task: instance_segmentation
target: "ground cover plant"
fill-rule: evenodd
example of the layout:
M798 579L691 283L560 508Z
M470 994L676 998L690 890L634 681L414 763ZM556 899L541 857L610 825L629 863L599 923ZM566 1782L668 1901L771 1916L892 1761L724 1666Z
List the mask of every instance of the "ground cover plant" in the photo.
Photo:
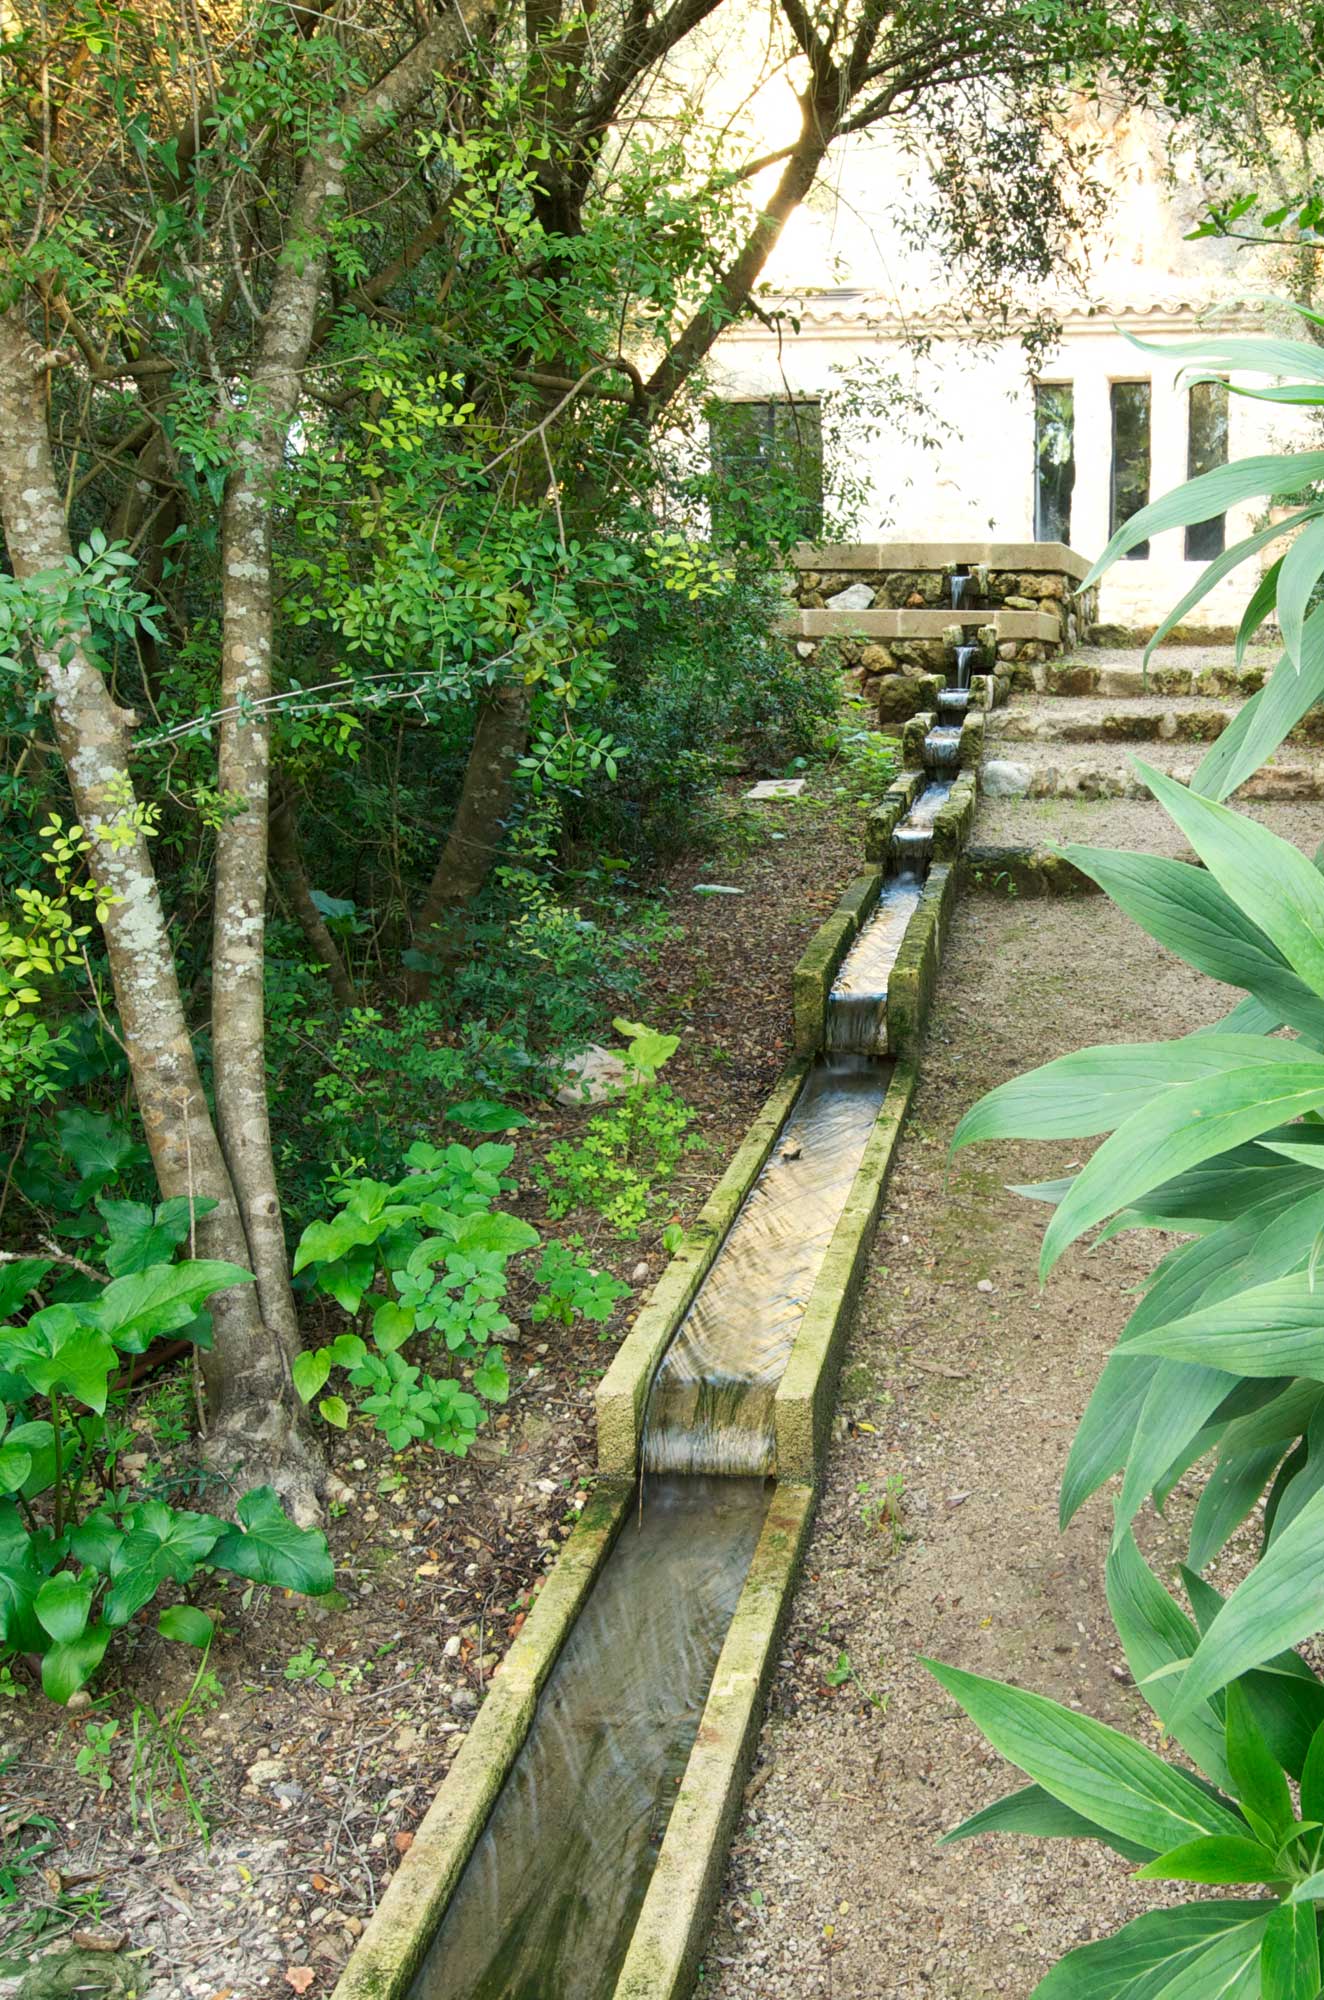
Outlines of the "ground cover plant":
M1089 1233L1150 1228L1187 1237L1159 1261L1091 1398L1067 1459L1060 1500L1063 1522L1119 1472L1107 1602L1137 1685L1198 1776L1096 1721L1032 1694L934 1662L932 1671L1030 1785L958 1827L950 1839L990 1830L1103 1840L1139 1862L1143 1878L1243 1891L1159 1909L1065 1957L1035 1993L1112 2000L1219 1993L1276 2000L1315 2000L1321 1988L1319 1909L1324 1892L1324 1685L1297 1648L1324 1630L1324 1290L1324 874L1295 848L1223 803L1324 693L1324 613L1309 607L1324 566L1324 505L1312 500L1214 562L1166 622L1169 629L1224 573L1278 536L1300 530L1252 598L1238 644L1276 610L1285 648L1269 679L1204 758L1188 788L1139 763L1140 773L1203 864L1073 845L1063 852L1161 945L1245 997L1214 1027L1172 1042L1085 1048L997 1088L967 1112L953 1139L1107 1137L1077 1174L1020 1190L1051 1207L1039 1268L1044 1280L1067 1248ZM1150 532L1203 519L1235 498L1299 494L1324 474L1324 453L1312 450L1231 463L1143 509L1115 535L1095 574ZM1298 407L1324 406L1324 357L1313 342L1213 337L1175 350L1197 381L1229 368L1288 377L1280 386L1235 391ZM1206 1457L1214 1460L1192 1523L1180 1604L1141 1559L1131 1532L1140 1510ZM1259 1560L1225 1599L1202 1574L1263 1500Z

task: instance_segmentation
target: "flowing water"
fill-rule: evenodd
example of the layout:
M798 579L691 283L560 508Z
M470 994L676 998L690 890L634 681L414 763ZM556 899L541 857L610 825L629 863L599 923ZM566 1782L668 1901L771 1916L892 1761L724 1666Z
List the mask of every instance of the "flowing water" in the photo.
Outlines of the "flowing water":
M916 873L895 874L883 886L878 902L847 956L831 991L827 1010L826 1039L828 1050L866 1055L883 1053L885 1046L886 1003L889 978L899 952L908 920L919 902L923 882Z
M972 579L968 572L964 573L956 572L950 576L950 593L951 607L955 610L960 610L964 604Z
M954 714L963 716L968 712L971 696L969 688L948 687L939 690L937 696L937 706L940 714Z
M761 1480L691 1478L650 1483L641 1521L627 1520L543 1691L529 1736L501 1792L410 1992L410 2000L608 2000L625 1956L720 1652L765 1516L769 1493Z
M937 812L950 796L954 781L950 779L934 780L923 789L907 817L891 834L890 855L898 873L922 874L931 863L933 846L933 827Z
M648 1472L766 1473L774 1469L773 1403L794 1338L883 1100L888 1074L887 1066L859 1057L830 1055L816 1061L759 1177L737 1216L722 1250L657 1371L645 1415L643 1461Z
M923 740L923 757L926 767L940 769L951 769L959 764L961 730L958 724L940 724L927 732Z
M956 687L959 692L969 690L972 671L980 660L981 649L978 644L967 644L954 647L956 674Z

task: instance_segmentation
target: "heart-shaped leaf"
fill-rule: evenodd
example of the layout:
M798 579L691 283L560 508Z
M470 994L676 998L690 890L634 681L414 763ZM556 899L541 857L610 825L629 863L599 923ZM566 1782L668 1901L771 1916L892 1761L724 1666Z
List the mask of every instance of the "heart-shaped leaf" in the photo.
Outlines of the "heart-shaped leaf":
M226 1531L211 1552L209 1561L248 1579L314 1595L323 1594L334 1586L334 1569L324 1534L316 1530L298 1528L285 1514L272 1487L260 1487L243 1495L236 1509L239 1525Z

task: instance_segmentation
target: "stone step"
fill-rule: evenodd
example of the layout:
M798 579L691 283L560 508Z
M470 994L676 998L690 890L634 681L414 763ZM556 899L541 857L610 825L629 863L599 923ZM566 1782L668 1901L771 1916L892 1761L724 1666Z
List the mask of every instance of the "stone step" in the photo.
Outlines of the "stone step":
M1090 696L1065 702L1046 697L1036 702L1019 702L989 716L989 736L1007 744L1033 743L1107 746L1116 743L1207 743L1215 741L1237 714L1240 704L1206 698L1184 698L1169 702L1157 697L1123 704ZM1324 745L1324 708L1310 712L1293 730L1286 741L1302 745Z
M1013 672L1017 690L1061 697L1128 699L1191 696L1246 699L1262 687L1273 658L1248 661L1238 672L1229 653L1226 662L1184 664L1171 652L1145 671L1137 662L1091 661L1087 650L1057 659L1018 661Z
M972 834L971 851L982 851L987 859L997 849L1051 850L1072 843L1167 855L1179 859L1192 859L1184 834L1151 796L1094 798L1061 795L1031 799L981 797ZM1248 816L1313 857L1321 840L1321 816L1317 801L1247 800L1238 797L1233 803ZM990 877L998 871L990 865Z
M986 755L981 768L981 788L988 797L1006 798L1147 799L1151 796L1129 760L1110 745L1098 745L1092 756L1073 758L1051 743L1016 743L1013 755ZM1285 755L1258 770L1234 796L1234 802L1316 800L1324 798L1324 759ZM1162 753L1144 758L1150 766L1182 783L1189 783L1200 760L1197 754L1174 757Z

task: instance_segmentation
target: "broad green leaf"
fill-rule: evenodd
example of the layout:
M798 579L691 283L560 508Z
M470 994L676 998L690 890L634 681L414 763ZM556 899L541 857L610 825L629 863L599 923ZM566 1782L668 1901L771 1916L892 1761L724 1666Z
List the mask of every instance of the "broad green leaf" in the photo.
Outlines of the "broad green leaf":
M99 1508L86 1516L70 1536L70 1551L79 1562L94 1569L103 1576L109 1575L112 1558L125 1533L109 1509Z
M477 1099L455 1104L448 1109L445 1115L447 1122L456 1124L466 1129L481 1132L505 1131L529 1126L531 1121L524 1113L493 1100Z
M1266 1405L1231 1424L1224 1436L1224 1447L1230 1451L1247 1452L1277 1444L1280 1452L1306 1432L1314 1415L1324 1400L1324 1386L1301 1380L1288 1385Z
M1139 1879L1169 1880L1212 1885L1230 1885L1280 1882L1284 1880L1283 1864L1276 1859L1274 1851L1247 1837L1215 1836L1189 1842L1145 1864L1137 1872Z
M211 1644L214 1634L213 1620L201 1609L186 1605L176 1605L162 1610L157 1620L157 1631L166 1639L204 1650Z
M22 1257L0 1265L0 1322L21 1310L30 1293L36 1289L52 1266L52 1261L47 1259Z
M1133 1677L1155 1713L1202 1772L1222 1789L1231 1783L1226 1754L1224 1721L1216 1706L1207 1704L1185 1716L1175 1728L1171 1720L1178 1709L1179 1681L1160 1671L1190 1658L1198 1642L1198 1631L1150 1571L1128 1530L1111 1551L1106 1565L1106 1586L1109 1609Z
M333 1395L320 1399L318 1409L323 1419L338 1429L343 1430L347 1428L349 1417L349 1407L342 1397Z
M1294 494L1324 477L1324 451L1303 452L1254 457L1227 463L1185 482L1181 487L1142 508L1118 529L1080 587L1086 589L1115 562L1140 543L1171 528L1203 522L1251 498Z
M99 1186L118 1177L121 1171L145 1157L145 1149L134 1141L126 1130L109 1116L74 1107L59 1113L56 1121L61 1146L84 1182Z
M46 1580L36 1595L34 1609L39 1623L54 1642L63 1643L77 1639L87 1624L93 1596L93 1582L82 1582L69 1571L60 1571Z
M1320 1726L1312 1738L1305 1762L1300 1774L1300 1803L1302 1818L1324 1820L1324 1725Z
M320 1531L298 1528L285 1514L272 1487L261 1487L244 1494L237 1504L238 1525L225 1532L210 1554L209 1561L248 1579L314 1595L323 1594L334 1586L334 1570L325 1537Z
M463 1218L456 1236L460 1247L466 1252L488 1252L507 1258L539 1245L539 1233L517 1217L499 1211L491 1214L474 1214Z
M414 1332L416 1323L415 1311L389 1299L378 1307L373 1316L373 1335L376 1345L383 1354L395 1353ZM344 1364L352 1367L357 1361Z
M315 1281L318 1289L332 1298L348 1313L358 1313L364 1297L376 1276L376 1259L373 1247L368 1245L349 1250L342 1258L321 1265L315 1272Z
M1243 612L1234 641L1234 660L1237 671L1241 669L1248 646L1276 608L1278 581L1283 566L1280 555L1259 579Z
M328 1264L337 1263L352 1250L371 1245L383 1231L376 1221L367 1220L345 1209L329 1220L312 1222L305 1228L296 1247L292 1268L296 1274L312 1263Z
M1320 1988L1320 1965L1316 1911L1309 1904L1288 1899L1272 1914L1266 1926L1261 1952L1260 1975L1262 2000L1318 2000Z
M307 1404L324 1386L331 1372L332 1360L328 1349L324 1347L313 1350L304 1350L295 1356L291 1371L294 1388L302 1401Z
M1133 1112L1095 1152L1050 1220L1041 1251L1040 1275L1045 1278L1060 1256L1082 1233L1117 1210L1135 1204L1170 1177L1324 1103L1324 1061L1291 1060L1297 1045L1267 1043L1285 1050L1289 1060L1276 1064L1253 1063L1227 1070L1222 1076L1178 1085ZM1236 1038L1205 1038L1207 1047L1231 1047Z
M1304 527L1288 547L1283 557L1279 576L1276 605L1279 624L1287 657L1297 671L1301 669L1302 637L1307 607L1324 568L1324 520L1317 518Z
M1271 1906L1262 1900L1204 1901L1152 1911L1132 1921L1112 1937L1082 1946L1068 1954L1036 1987L1029 2000L1143 2000L1169 2000L1183 1990L1176 1984L1192 1972L1210 1977L1208 1986L1186 1987L1182 2000L1242 2000L1242 1990L1219 1983L1211 1971L1221 1953L1229 1954L1234 1971L1244 1961L1255 1965Z
M1212 799L1224 799L1257 771L1282 743L1296 724L1324 694L1324 606L1311 613L1304 628L1300 667L1284 654L1274 667L1265 686L1245 703L1203 758L1191 782L1192 791Z
M1324 1493L1319 1493L1283 1532L1242 1583L1225 1602L1201 1640L1181 1687L1182 1707L1190 1708L1227 1684L1324 1627Z
M32 1472L33 1460L30 1452L10 1439L0 1445L0 1493L11 1493L22 1489Z
M134 1508L126 1518L127 1531L112 1553L110 1565L111 1584L102 1611L107 1624L115 1628L127 1623L153 1596L163 1580L188 1581L202 1561L211 1560L212 1549L226 1525L215 1516L173 1509L160 1502L150 1500Z
M1257 1503L1282 1456L1283 1444L1275 1443L1248 1451L1231 1451L1225 1444L1200 1496L1192 1522L1187 1560L1193 1569L1201 1570L1214 1560L1236 1529L1245 1521Z
M1095 1839L1134 1860L1150 1859L1153 1850L1118 1839L1057 1800L1039 1786L1031 1784L977 1812L941 1837L941 1845L989 1833L1005 1832L1030 1837Z
M1062 848L1064 856L1101 886L1110 899L1159 943L1207 975L1251 993L1279 1021L1288 1023L1317 1043L1324 1041L1324 1003L1288 966L1282 954L1205 869L1164 857L1072 845Z
M1291 532L1303 522L1312 518L1314 509L1306 508L1281 520L1276 521L1228 547L1206 566L1197 581L1164 617L1145 647L1144 662L1146 667L1163 641L1224 577L1273 541Z
M1090 1717L1069 1710L1041 1696L926 1659L925 1664L999 1752L1050 1793L1095 1824L1159 1853L1197 1836L1223 1833L1243 1836L1247 1829L1239 1814L1143 1746Z
M350 1368L361 1364L367 1353L366 1343L359 1335L344 1333L337 1336L326 1350L330 1356L332 1365Z
M72 1640L55 1645L45 1652L41 1664L42 1687L48 1698L63 1705L90 1679L100 1665L111 1636L111 1629L107 1624L99 1622L85 1630Z
M1324 1421L1318 1411L1312 1419L1305 1438L1306 1462L1294 1475L1278 1498L1271 1519L1266 1508L1265 1533L1265 1547L1269 1546L1289 1525L1324 1485Z
M1251 1376L1301 1376L1324 1382L1324 1283L1313 1287L1306 1272L1296 1272L1251 1288L1139 1334L1133 1342L1137 1350L1177 1360L1200 1363Z
M1227 1688L1225 1698L1227 1759L1239 1805L1262 1839L1276 1846L1286 1838L1296 1819L1285 1776L1254 1719L1244 1690L1236 1681Z
M1287 1650L1265 1662L1263 1668L1243 1676L1240 1681L1257 1722L1279 1763L1295 1778L1304 1770L1310 1747L1324 1720L1324 1686L1297 1652ZM1207 1632L1225 1601L1219 1590L1185 1566L1181 1572L1201 1635Z
M1192 847L1233 902L1257 924L1304 982L1315 992L1324 995L1324 878L1297 848L1249 818L1196 793L1138 761L1136 767L1143 780L1191 842Z
M1184 1452L1201 1434L1207 1419L1217 1410L1235 1384L1236 1376L1213 1367L1192 1366L1177 1362L1162 1362L1152 1378L1126 1458L1124 1479L1115 1522L1115 1539L1124 1533L1144 1503L1147 1494L1160 1483L1179 1459L1185 1471ZM1202 1455L1203 1444L1194 1455Z
M211 1296L219 1291L255 1283L253 1274L240 1266L220 1260L195 1260L171 1265L155 1264L113 1280L95 1302L84 1309L90 1322L111 1338L122 1352L143 1353L155 1338L187 1328Z
M0 1329L0 1368L21 1375L38 1394L64 1393L99 1413L104 1413L110 1375L119 1367L116 1352L106 1335L87 1326L80 1315L84 1309L58 1304L35 1313L22 1328Z
M160 1204L154 1211L145 1204L129 1201L113 1201L104 1197L95 1204L106 1223L110 1239L104 1262L113 1278L168 1262L176 1250L190 1235L190 1203L187 1197L175 1197ZM215 1209L215 1200L196 1200L191 1206L198 1219Z
M1324 1900L1324 1873L1314 1873L1296 1884L1287 1898L1288 1902L1307 1902Z
M979 1141L1008 1138L1051 1139L1095 1136L1115 1128L1133 1113L1151 1106L1155 1097L1199 1081L1214 1081L1239 1068L1257 1063L1280 1064L1284 1045L1265 1038L1190 1036L1172 1043L1099 1045L1064 1056L999 1086L979 1100L961 1119L952 1141L952 1152Z

